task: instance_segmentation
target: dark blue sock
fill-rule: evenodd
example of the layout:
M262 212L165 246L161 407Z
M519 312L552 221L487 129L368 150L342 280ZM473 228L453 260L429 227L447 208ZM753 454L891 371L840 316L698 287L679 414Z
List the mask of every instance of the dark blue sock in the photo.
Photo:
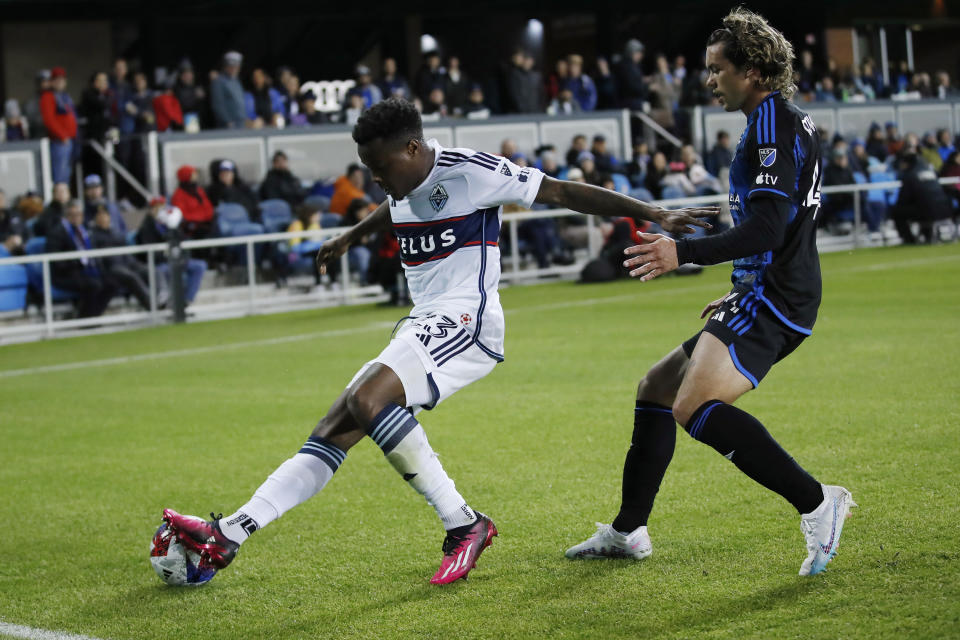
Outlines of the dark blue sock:
M626 533L646 524L662 479L673 455L676 439L675 422L670 408L652 402L636 401L632 442L624 464L621 509L611 526L618 531Z
M821 485L807 472L776 442L765 428L755 417L733 406L714 399L700 406L694 413L685 427L692 437L712 447L734 463L738 468L755 481L785 498L802 514L811 512L824 500Z

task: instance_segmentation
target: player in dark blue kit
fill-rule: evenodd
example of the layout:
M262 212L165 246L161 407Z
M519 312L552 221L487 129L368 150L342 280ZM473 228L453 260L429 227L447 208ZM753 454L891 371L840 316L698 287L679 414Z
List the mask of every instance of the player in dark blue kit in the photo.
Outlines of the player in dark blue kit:
M729 203L736 226L717 236L677 240L656 234L639 234L646 243L628 248L625 266L632 267L631 275L647 281L687 263L712 264L733 260L732 291L707 305L700 317L710 316L703 329L656 364L639 384L632 442L624 467L621 510L611 525L599 525L596 535L567 551L567 557L646 557L653 551L646 525L659 485L674 452L677 421L691 436L715 449L754 480L788 500L800 512L807 554L799 573L806 576L822 571L836 551L844 520L854 502L845 487L822 485L790 457L756 418L731 404L756 386L774 364L791 353L812 332L821 297L821 279L816 242L816 218L820 202L821 153L818 134L810 117L788 101L795 89L792 83L793 51L789 42L760 16L741 8L733 10L708 40L706 62L709 75L707 83L726 111L740 110L749 117L731 166Z

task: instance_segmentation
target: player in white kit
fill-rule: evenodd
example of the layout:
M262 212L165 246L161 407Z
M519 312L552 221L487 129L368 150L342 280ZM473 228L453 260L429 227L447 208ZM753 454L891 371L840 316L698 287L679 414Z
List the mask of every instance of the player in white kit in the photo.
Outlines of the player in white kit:
M382 449L387 460L435 509L446 530L442 563L430 582L441 585L465 577L498 531L490 518L468 506L437 459L415 415L489 373L504 357L504 317L497 290L500 276L499 236L502 204L512 203L530 207L535 201L587 213L655 221L668 232L690 233L690 225L709 226L699 218L718 213L715 207L668 211L598 187L551 179L535 168L521 168L506 159L463 148L444 149L434 140L424 141L420 115L411 103L391 97L364 112L353 131L360 157L389 197L368 218L322 246L317 258L321 271L360 238L391 225L397 237L414 308L381 354L361 368L297 454L283 463L234 514L209 521L164 510L164 518L184 542L206 556L214 566L226 567L246 537L319 492L345 459L347 450L368 435Z

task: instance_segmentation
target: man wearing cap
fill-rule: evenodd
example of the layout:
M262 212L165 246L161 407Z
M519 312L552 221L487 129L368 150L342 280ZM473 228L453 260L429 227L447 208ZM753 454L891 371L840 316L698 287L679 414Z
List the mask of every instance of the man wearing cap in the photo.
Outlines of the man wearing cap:
M101 259L84 257L80 259L55 261L51 263L51 278L54 286L78 294L78 316L82 318L98 316L102 314L115 292L114 288L104 281ZM71 199L66 205L63 219L48 232L46 249L48 253L71 251L85 251L93 248L90 235L83 223L83 211L79 202Z
M113 230L121 234L125 234L127 229L125 222L120 213L118 206L105 198L102 180L98 174L90 174L84 178L84 221L88 226L92 223L99 208L104 207L110 215L110 225Z
M465 117L469 119L484 119L489 118L491 114L489 108L485 103L482 85L477 82L473 82L470 86L466 104L463 112Z
M67 81L66 72L63 67L54 67L51 71L51 88L43 93L40 100L40 108L44 125L51 140L50 145L52 178L54 182L70 182L71 170L74 140L77 134L77 124L75 108L72 99L66 91Z
M195 168L189 165L183 165L177 171L178 186L171 199L171 203L183 213L183 231L185 236L192 239L200 239L208 237L211 233L214 220L214 210L204 190L198 183L198 174Z
M243 128L246 124L244 93L239 77L242 60L242 55L234 50L225 54L223 60L223 70L211 83L211 105L214 115L216 128Z
M212 178L211 183L207 190L207 195L214 208L225 202L239 204L245 208L251 220L259 220L259 204L256 196L249 187L238 177L235 163L228 159L218 162L215 172L211 169Z
M361 64L356 67L356 74L357 82L356 89L362 94L364 101L364 108L368 108L384 99L380 88L372 82L372 76L369 67Z
M299 112L291 117L291 125L296 126L307 126L328 123L330 118L324 113L316 109L316 95L311 89L299 95L299 101L300 105Z
M623 57L615 67L615 73L620 94L621 107L633 110L641 110L644 102L647 98L647 89L641 64L644 53L644 46L638 39L631 39L625 44Z

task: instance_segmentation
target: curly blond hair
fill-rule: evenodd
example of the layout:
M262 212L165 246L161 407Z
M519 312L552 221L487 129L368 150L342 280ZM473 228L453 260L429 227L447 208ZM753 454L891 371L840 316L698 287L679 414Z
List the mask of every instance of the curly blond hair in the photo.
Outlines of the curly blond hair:
M718 43L724 44L724 56L740 69L756 69L760 75L758 86L773 91L779 90L784 97L788 99L793 96L797 89L793 82L793 67L795 56L792 44L785 38L781 32L774 28L761 16L741 6L732 10L722 21L724 27L713 32L707 41L708 46Z

